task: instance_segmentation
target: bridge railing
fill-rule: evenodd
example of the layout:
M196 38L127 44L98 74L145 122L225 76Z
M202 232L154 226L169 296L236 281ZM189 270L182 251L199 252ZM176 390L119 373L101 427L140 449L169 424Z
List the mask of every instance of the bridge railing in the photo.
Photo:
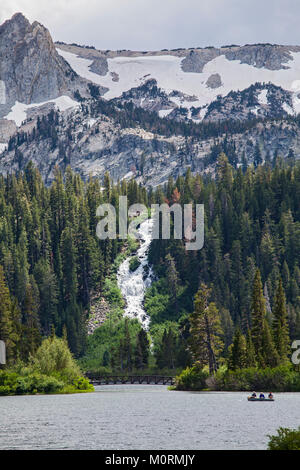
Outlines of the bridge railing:
M147 375L102 375L90 374L86 374L87 378L89 379L92 384L97 385L122 384L146 384L169 385L173 385L175 382L175 377L171 376Z

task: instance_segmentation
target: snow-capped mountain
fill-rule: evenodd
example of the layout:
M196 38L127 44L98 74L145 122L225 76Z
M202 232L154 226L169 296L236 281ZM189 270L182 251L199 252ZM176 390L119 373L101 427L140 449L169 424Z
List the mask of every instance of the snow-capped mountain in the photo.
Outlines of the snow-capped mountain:
M17 13L9 20L0 25L0 141L14 132L15 126L20 126L21 122L27 118L27 110L50 103L62 111L77 104L73 96L76 89L84 96L89 97L86 78L79 76L56 50L50 34L44 26L37 22L31 24L21 13Z
M154 52L120 51L101 51L90 47L58 43L54 45L47 29L36 21L32 25L21 13L17 13L0 27L0 115L2 127L12 127L14 121L18 127L30 113L29 109L51 102L61 111L77 105L79 96L85 98L89 96L88 81L99 87L99 95L108 100L117 100L123 103L131 101L135 106L157 112L160 117L198 122L203 120L244 119L251 117L269 117L298 113L300 109L300 46L282 46L266 44L239 46L234 45L217 48L163 50Z
M215 120L236 117L232 108L220 114L212 114L209 105L220 98L224 98L232 92L239 92L247 89L258 83L265 85L260 88L261 94L257 102L244 103L243 115L250 113L265 116L265 106L274 105L274 94L270 93L269 83L278 87L278 102L285 113L293 114L300 112L300 47L263 44L241 46L229 46L218 49L213 48L154 52L108 51L99 51L89 48L56 43L58 52L78 74L107 89L103 96L107 99L120 98L133 101L135 105L150 109L155 101L154 108L162 117L170 114L180 106L186 111L180 115L197 122L204 119ZM159 91L159 101L156 89L153 96L146 91L149 80ZM130 90L139 90L139 96L130 96ZM147 92L143 97L143 90Z
M47 29L36 21L32 24L19 12L0 27L0 173L22 170L30 160L38 167L47 184L52 181L55 167L59 166L63 170L69 165L87 179L90 175L101 178L107 169L114 180L133 177L143 184L154 185L162 184L171 176L183 175L187 169L203 172L212 171L219 153L224 150L234 166L281 157L300 157L300 131L297 115L300 110L300 47L264 44L216 48L164 50L155 52L121 51L100 51L90 46L67 45L62 42L54 44Z

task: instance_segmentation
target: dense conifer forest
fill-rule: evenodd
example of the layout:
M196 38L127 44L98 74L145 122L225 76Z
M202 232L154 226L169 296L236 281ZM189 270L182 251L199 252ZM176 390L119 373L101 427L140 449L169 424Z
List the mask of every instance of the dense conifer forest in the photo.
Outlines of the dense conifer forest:
M155 189L141 187L134 180L113 184L108 174L103 175L103 182L92 178L85 183L68 168L64 177L58 168L51 187L45 186L37 170L30 163L23 172L0 178L0 338L6 341L9 366L20 360L26 362L39 347L42 339L55 334L66 339L72 352L85 370L120 371L154 370L179 372L186 367L212 375L225 368L233 373L249 368L270 370L290 364L291 341L300 337L300 166L278 159L273 168L268 161L262 165L234 168L223 153L218 157L215 177L187 174L174 181L171 177L166 185ZM118 209L118 195L127 195L129 205L138 202L148 205L155 203L205 204L205 241L203 250L186 252L183 240L152 240L149 257L155 273L155 280L146 292L145 307L151 319L149 334L145 333L136 320L124 319L122 315L124 303L116 282L116 268L129 250L135 250L133 241L111 240L101 241L96 236L96 208L103 202L110 202ZM87 337L87 321L95 294L106 299L109 306L106 322Z

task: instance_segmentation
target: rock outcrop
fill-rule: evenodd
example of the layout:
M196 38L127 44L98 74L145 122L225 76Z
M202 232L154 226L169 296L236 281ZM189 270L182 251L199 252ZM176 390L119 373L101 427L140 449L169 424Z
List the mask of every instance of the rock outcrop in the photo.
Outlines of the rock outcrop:
M257 68L264 68L270 70L281 70L289 68L289 61L294 60L290 52L300 52L300 46L286 46L267 44L253 44L255 45L235 46L227 46L220 48L208 48L191 50L181 62L182 70L185 72L202 73L205 65L217 57L223 55L229 60L239 60L243 64L251 65Z
M147 79L145 83L138 87L133 88L127 92L124 92L120 98L114 100L119 103L131 102L137 107L141 107L146 110L159 112L162 109L171 109L175 107L175 104L170 100L168 95L163 91L157 87L157 81L154 79Z
M213 48L205 48L207 49L195 50L190 51L188 55L182 60L181 65L183 71L185 72L202 73L205 65L220 55L220 50Z
M99 295L91 298L90 316L87 323L87 332L89 336L98 328L104 323L110 310L109 305L104 298L99 296Z
M87 81L76 74L65 60L57 53L50 34L46 28L36 21L32 24L20 13L16 13L12 18L0 26L0 118L6 115L13 105L18 101L26 104L37 103L56 98L62 95L68 95L73 97L73 93L77 88L80 93L87 96L86 86Z
M211 75L210 76L206 82L206 84L209 88L214 89L218 88L222 86L222 80L220 74L216 73Z
M292 51L296 52L300 51L300 47L295 47L265 44L260 44L258 45L246 45L242 47L226 50L225 55L228 60L240 60L241 63L251 65L257 68L265 68L271 70L280 70L289 68L288 62L294 59L291 54Z
M259 122L255 125L245 127L243 131L232 132L228 135L223 134L213 137L185 137L178 135L168 137L147 131L140 126L132 128L122 127L111 118L100 114L93 118L86 112L87 104L83 108L62 112L54 119L57 124L49 136L42 136L35 128L35 138L33 138L33 127L36 117L19 127L19 137L9 144L9 149L0 155L0 173L24 170L29 160L38 168L46 184L52 184L56 166L64 171L68 165L85 179L92 177L102 179L107 170L115 182L122 179L135 178L138 183L153 187L166 183L171 175L175 179L186 172L188 167L194 172L213 172L217 158L221 151L225 151L233 165L241 164L244 154L248 164L252 163L257 144L259 144L263 160L269 153L271 160L277 154L286 157L292 148L296 158L300 158L300 131L296 120L282 120ZM259 89L253 91L253 97L264 102L266 109L271 106L272 94L281 90L271 90ZM28 139L23 139L27 132L31 135ZM264 92L263 101L260 97ZM55 142L53 135L57 137Z
M91 71L101 76L105 76L108 72L108 63L106 58L104 57L96 57L98 58L94 58L92 63L89 68L90 68Z
M257 118L276 118L285 117L289 114L293 114L293 104L292 93L272 84L265 84L257 83L242 91L235 92L233 91L224 97L220 96L208 106L204 117L204 121L213 121L215 122L229 119L234 120L244 121Z

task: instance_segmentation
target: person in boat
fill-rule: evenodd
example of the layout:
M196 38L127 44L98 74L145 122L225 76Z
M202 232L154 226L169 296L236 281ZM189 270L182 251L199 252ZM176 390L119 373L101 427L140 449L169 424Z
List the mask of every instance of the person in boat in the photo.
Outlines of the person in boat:
M268 396L269 399L273 399L274 398L272 392L270 392Z
M263 393L260 393L259 399L260 398L261 399L265 399L265 397Z
M257 396L256 392L253 392L251 396L252 398L256 398Z

